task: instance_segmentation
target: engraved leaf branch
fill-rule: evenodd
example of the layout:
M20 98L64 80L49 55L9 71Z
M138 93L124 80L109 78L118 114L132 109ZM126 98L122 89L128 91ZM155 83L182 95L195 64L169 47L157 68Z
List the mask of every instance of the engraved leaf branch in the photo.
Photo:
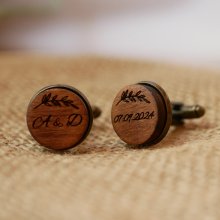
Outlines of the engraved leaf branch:
M151 103L150 102L143 93L142 95L141 92L142 91L139 91L135 93L132 91L129 92L129 90L125 90L127 91L123 91L121 97L121 99L119 101L116 105L117 105L121 102L123 101L124 102L136 102L138 101L143 102L143 101L147 103Z
M47 94L45 94L42 98L41 103L34 108L35 109L41 106L41 105L45 105L49 107L53 106L57 106L61 107L63 106L72 107L76 109L79 109L79 107L74 104L72 100L68 99L68 96L65 96L60 99L57 99L57 97L59 96L55 95L53 97L51 93Z

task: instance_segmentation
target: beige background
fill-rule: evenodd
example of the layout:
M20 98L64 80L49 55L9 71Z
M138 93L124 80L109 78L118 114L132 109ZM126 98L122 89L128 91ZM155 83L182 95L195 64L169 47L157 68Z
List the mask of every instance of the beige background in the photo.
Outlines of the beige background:
M52 58L20 55L0 54L0 92L1 96L0 115L1 120L0 133L0 219L47 219L108 220L112 219L129 220L133 219L168 220L195 220L218 220L220 216L220 119L219 112L220 104L219 89L220 75L210 71L171 66L162 64L131 61L95 58ZM183 101L189 104L199 103L207 108L207 112L203 119L188 121L184 126L172 128L164 140L154 147L146 149L133 149L121 141L114 132L110 120L110 112L112 101L116 93L125 85L139 81L140 80L151 80L156 82L164 88L172 100ZM65 83L74 86L86 94L91 103L96 104L102 108L103 112L102 116L95 121L91 132L87 139L79 146L71 150L61 153L50 151L41 147L33 140L28 131L25 120L26 109L29 101L36 91L44 86L56 83Z
M2 0L0 4L0 50L21 50L44 53L81 55L82 54L102 55L166 61L199 66L219 67L220 59L220 45L219 41L220 37L220 0L105 0L37 0Z

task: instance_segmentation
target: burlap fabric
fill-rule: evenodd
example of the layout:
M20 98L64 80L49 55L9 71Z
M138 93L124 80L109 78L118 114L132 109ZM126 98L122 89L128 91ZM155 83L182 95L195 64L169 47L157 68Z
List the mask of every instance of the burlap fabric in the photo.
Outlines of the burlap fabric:
M152 63L94 58L49 58L36 56L1 54L0 59L0 92L1 96L0 115L0 184L0 219L43 219L110 220L114 219L127 220L159 220L188 219L209 220L220 219L220 97L219 92L220 74L212 72ZM199 103L207 108L206 116L201 119L189 121L183 126L172 128L165 139L157 146L146 149L133 149L127 146L114 133L110 120L110 113L112 101L118 90L125 85L140 81L141 80L151 80L156 82L164 88L172 100L183 101L189 104ZM79 146L71 150L61 153L50 151L39 146L30 135L27 129L25 119L26 109L30 99L38 89L45 85L61 83L72 85L82 91L92 103L101 107L103 112L101 117L94 122L92 130L87 139Z

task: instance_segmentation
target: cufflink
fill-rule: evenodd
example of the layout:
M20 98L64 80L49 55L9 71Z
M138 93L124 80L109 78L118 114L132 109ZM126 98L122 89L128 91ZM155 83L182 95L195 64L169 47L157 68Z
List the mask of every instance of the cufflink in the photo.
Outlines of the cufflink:
M28 128L33 138L41 145L48 148L56 150L61 150L68 149L74 147L82 142L86 138L90 131L93 122L93 118L98 117L101 113L100 109L96 107L92 107L86 97L78 90L73 87L65 85L52 85L43 88L34 95L29 104L27 111L26 119Z
M136 84L126 86L118 92L114 100L112 105L111 118L113 127L118 136L127 144L149 146L156 144L162 140L166 135L171 125L179 125L184 123L184 119L189 119L202 117L205 113L205 109L200 105L187 106L182 103L176 102L171 103L165 91L160 86L153 82L144 81Z

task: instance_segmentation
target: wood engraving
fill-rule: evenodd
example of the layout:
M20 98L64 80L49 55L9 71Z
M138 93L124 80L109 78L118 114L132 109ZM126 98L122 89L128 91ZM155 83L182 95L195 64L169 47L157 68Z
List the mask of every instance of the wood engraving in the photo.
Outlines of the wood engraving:
M168 130L171 123L171 118L172 114L169 100L166 94L162 88L155 83L145 81L140 83L126 86L118 92L113 102L111 115L112 123L114 129L118 136L124 141L129 144L134 145L151 145L156 143L160 141L166 134ZM123 102L127 104L119 104Z
M114 123L125 122L130 122L135 120L139 121L137 120L148 120L152 119L155 115L154 111L150 112L148 111L146 112L141 112L137 113L125 114L126 115L122 114L116 115L114 118Z
M54 149L66 149L74 146L81 142L88 133L90 129L91 125L91 120L90 116L92 111L87 102L86 104L81 94L73 88L63 86L57 87L47 87L43 90L40 90L39 94L35 95L31 101L28 108L27 115L27 121L28 127L33 137L37 141L42 145Z
M127 102L127 103L131 102L135 102L139 101L142 102L150 103L150 102L146 97L143 93L142 95L142 91L140 91L140 90L135 93L135 92L131 90L130 92L127 88L127 90L122 92L121 97L121 99L117 102L116 107L119 103L123 102Z
M70 115L69 115L67 119L62 122L61 121L60 117L55 117L51 115L45 116L40 116L33 120L32 128L37 129L44 127L61 127L66 126L68 127L73 126L77 126L81 124L82 120L82 116L83 115L74 113Z
M75 105L72 100L68 99L68 96L64 96L60 99L57 99L58 95L51 96L53 95L50 92L49 94L45 94L42 98L41 103L34 108L35 109L36 109L42 105L45 105L49 107L58 106L58 107L67 106L65 107L71 106L76 109L79 109L78 106Z
M146 139L149 139L153 133L157 124L158 116L157 104L150 90L146 89L144 86L135 84L133 85L127 86L119 92L116 96L112 106L112 122L114 129L119 136L127 143L132 144L137 144L144 143ZM122 105L122 102L127 104Z

